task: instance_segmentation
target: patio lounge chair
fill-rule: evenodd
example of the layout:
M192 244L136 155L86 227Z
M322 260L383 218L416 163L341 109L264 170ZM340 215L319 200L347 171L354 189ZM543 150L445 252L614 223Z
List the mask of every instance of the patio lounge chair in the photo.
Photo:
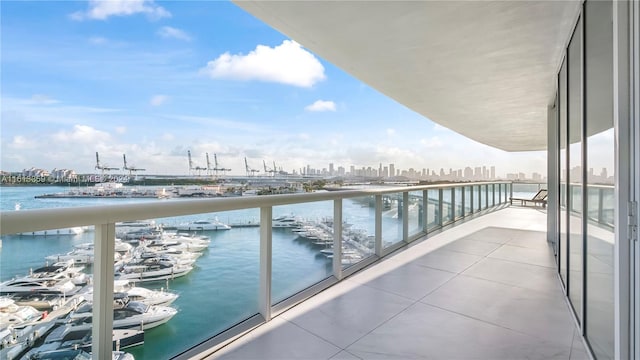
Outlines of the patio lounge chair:
M522 206L526 206L528 202L529 203L534 203L532 204L536 205L540 204L542 207L546 207L548 194L546 189L540 189L531 199L519 198L510 198L510 204L513 204L513 201L521 201L520 205Z

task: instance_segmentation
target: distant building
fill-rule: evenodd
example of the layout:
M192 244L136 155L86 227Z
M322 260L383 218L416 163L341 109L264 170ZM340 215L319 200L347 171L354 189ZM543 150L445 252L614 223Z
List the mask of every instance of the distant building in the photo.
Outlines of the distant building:
M42 169L32 167L31 169L23 169L22 174L22 176L27 177L49 177L50 175L49 171Z

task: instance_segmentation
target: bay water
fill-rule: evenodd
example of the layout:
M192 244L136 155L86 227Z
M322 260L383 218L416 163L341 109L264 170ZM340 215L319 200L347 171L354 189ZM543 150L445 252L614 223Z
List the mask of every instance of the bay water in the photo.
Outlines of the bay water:
M196 262L195 267L188 275L173 280L141 284L152 289L168 288L181 296L171 305L178 309L177 315L166 324L145 331L145 344L127 350L138 359L167 359L213 336L258 312L259 264L259 227L237 227L230 230L202 232L212 239L210 246ZM289 229L273 229L272 295L274 304L331 275L332 269L331 260L320 253L321 248L301 238ZM3 236L0 251L0 280L5 281L16 276L27 275L30 270L45 265L45 256L69 252L76 244L93 241L94 233L90 231L74 236L35 236L13 235ZM0 188L1 211L20 211L31 209L152 202L179 201L184 200L87 198L79 199L54 198L36 199L36 195L61 191L60 187L4 187ZM172 225L200 219L217 219L226 223L258 223L259 209L242 210L154 220L158 223ZM281 215L294 215L310 220L318 220L333 217L333 201L319 202L273 207L274 218ZM345 200L343 204L344 220L354 227L373 235L374 221L373 209L366 202ZM396 233L401 229L401 220L388 218L383 226L387 232ZM389 238L397 238L396 234L389 234Z

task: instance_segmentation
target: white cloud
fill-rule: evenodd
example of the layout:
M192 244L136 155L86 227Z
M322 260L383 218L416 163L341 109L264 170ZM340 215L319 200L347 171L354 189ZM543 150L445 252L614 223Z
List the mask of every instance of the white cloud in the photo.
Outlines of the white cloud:
M60 131L52 135L53 139L56 141L69 144L70 143L103 143L110 140L111 138L110 134L106 132L98 130L89 126L83 125L75 125L71 131Z
M436 131L451 131L451 130L439 124L435 123L434 124L433 130Z
M297 42L286 40L280 45L272 48L264 45L259 45L247 55L231 55L228 51L209 63L200 71L215 79L227 79L245 81L255 80L280 83L302 87L311 87L316 83L325 79L324 68L318 59L313 54L303 49Z
M420 143L426 148L432 149L437 148L442 148L444 144L439 137L436 136L428 138L422 139L421 138Z
M10 143L10 147L17 150L20 150L32 148L36 145L34 141L30 140L24 136L18 135L17 135L13 137L13 141Z
M191 41L191 36L187 33L184 31L180 29L168 26L164 26L157 31L158 35L164 38L169 38L187 41Z
M127 129L125 126L119 126L115 128L116 133L121 134L122 134L126 133Z
M312 104L305 107L306 112L307 111L317 112L330 111L336 111L336 104L332 101L317 100Z
M391 128L387 128L386 131L387 135L390 136L390 137L395 135L396 133L395 129Z
M148 18L155 20L167 17L171 17L171 13L159 5L155 4L153 0L89 0L89 10L74 12L69 16L74 20L105 20L112 16L128 16L141 13L147 15Z
M162 105L168 101L169 99L169 97L165 95L154 95L150 100L150 105L154 106L158 106Z

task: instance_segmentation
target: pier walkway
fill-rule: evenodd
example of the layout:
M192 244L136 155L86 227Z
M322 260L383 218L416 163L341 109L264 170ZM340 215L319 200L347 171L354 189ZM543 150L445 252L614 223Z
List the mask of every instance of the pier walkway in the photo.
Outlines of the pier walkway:
M560 286L553 254L546 241L546 213L540 210L510 207L469 221L465 221L393 255L294 307L221 349L205 359L487 359L589 359Z

